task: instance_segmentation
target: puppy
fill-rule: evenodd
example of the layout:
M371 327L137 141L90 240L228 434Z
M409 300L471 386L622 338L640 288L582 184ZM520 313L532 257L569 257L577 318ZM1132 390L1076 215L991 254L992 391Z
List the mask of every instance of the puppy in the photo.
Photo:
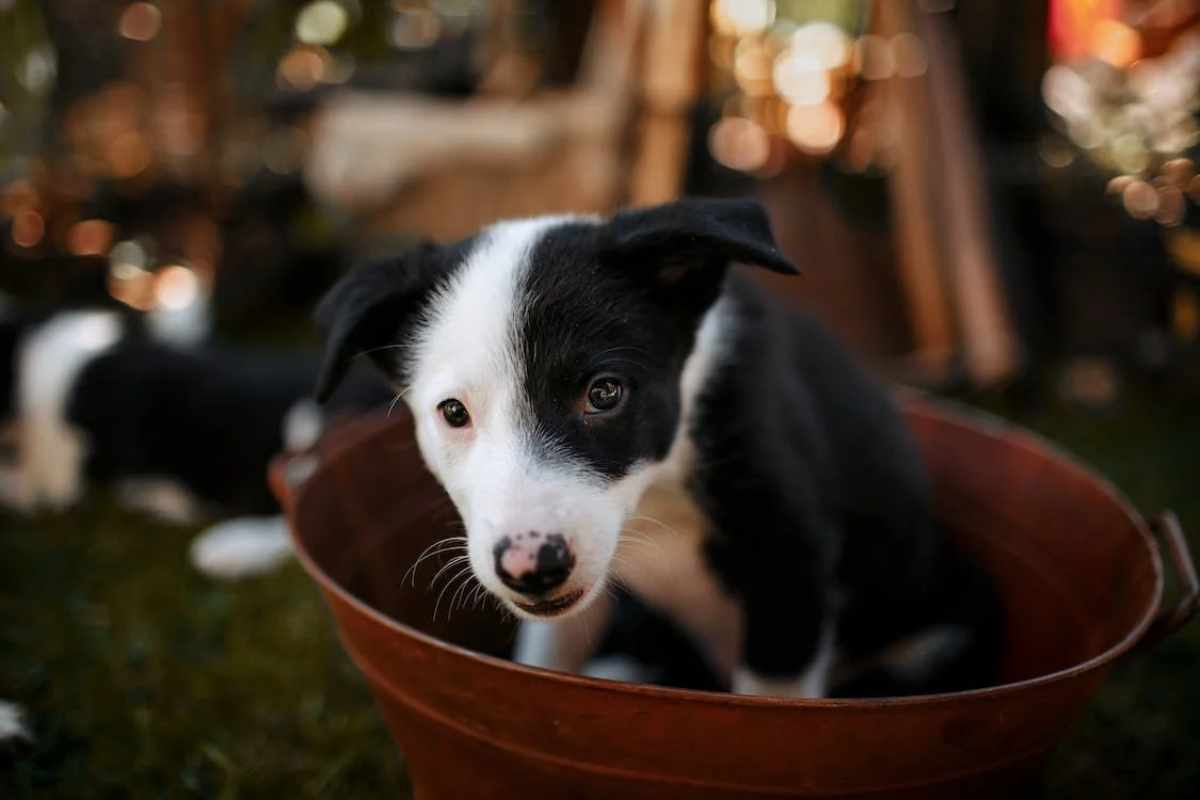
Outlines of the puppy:
M357 354L365 354L387 375L413 412L420 452L462 514L473 576L523 621L516 658L537 666L579 671L594 649L613 607L605 585L617 581L688 634L726 685L742 693L816 698L892 662L897 674L942 689L966 681L961 666L993 655L988 634L995 622L987 588L932 518L929 487L917 451L886 392L870 380L818 324L783 308L731 264L736 262L787 274L797 271L777 249L764 211L752 201L695 199L598 218L559 216L500 223L453 245L425 244L393 260L367 265L336 284L317 311L328 341L317 399L329 396Z
M265 514L279 511L264 481L268 462L281 448L304 449L333 417L378 406L392 397L375 374L356 376L321 414L309 398L319 367L318 353L266 353L208 346L182 347L165 342L130 315L98 309L69 310L46 315L24 314L10 305L0 318L0 419L8 430L8 462L0 476L0 500L21 511L64 510L79 502L89 481L114 485L126 503L173 521L185 522L211 514Z

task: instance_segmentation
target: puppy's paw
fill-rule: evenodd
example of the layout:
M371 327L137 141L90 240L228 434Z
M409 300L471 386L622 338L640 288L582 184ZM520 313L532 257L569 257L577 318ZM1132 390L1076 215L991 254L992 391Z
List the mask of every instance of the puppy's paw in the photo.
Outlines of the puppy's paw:
M659 679L660 671L644 664L631 657L619 655L610 655L590 660L582 670L582 674L589 677L634 683L653 683Z
M826 696L826 674L820 672L810 671L794 677L768 677L759 675L744 666L735 670L732 677L732 692L739 694L797 699L814 699Z
M186 525L195 524L200 518L200 504L185 487L168 479L146 478L131 478L120 481L116 486L117 503L124 509L144 513L161 522L178 525Z
M32 741L32 736L26 724L24 712L21 707L8 701L0 700L0 745L19 740Z
M285 518L279 517L250 517L236 518L213 526L193 540L190 549L190 558L195 568L212 578L235 580L265 573L276 569L290 558L292 551Z

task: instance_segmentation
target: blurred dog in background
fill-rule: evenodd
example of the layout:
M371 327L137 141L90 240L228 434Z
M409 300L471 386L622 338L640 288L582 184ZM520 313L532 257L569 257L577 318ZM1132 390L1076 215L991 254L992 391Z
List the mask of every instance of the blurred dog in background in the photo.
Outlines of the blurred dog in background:
M0 312L0 413L5 457L0 472L0 503L26 513L64 510L79 503L91 482L112 486L122 504L177 523L225 519L198 539L192 551L197 566L212 574L233 577L269 568L289 553L286 529L265 481L267 465L275 453L308 449L333 420L382 405L391 397L382 381L363 369L332 402L321 409L309 399L319 368L319 354L312 352L282 353L217 346L154 317L106 309L61 310L50 314L33 313L6 302Z

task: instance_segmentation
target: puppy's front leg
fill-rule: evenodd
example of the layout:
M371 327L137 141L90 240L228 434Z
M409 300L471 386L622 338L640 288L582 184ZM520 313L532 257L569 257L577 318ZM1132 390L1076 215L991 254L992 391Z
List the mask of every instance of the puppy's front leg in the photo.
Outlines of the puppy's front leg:
M791 540L789 547L782 538L775 543L778 549L773 558L753 559L759 566L743 590L744 635L741 662L734 672L733 689L738 693L796 698L818 698L828 694L830 678L836 658L836 605L834 601L828 554L801 538Z
M794 698L818 698L826 696L835 656L834 641L834 626L831 620L824 628L807 663L797 674L777 674L759 669L744 661L735 671L733 677L733 691L740 694Z
M571 672L580 672L602 640L612 613L613 599L606 593L601 593L589 606L578 613L562 621L522 621L518 631L513 660L526 665Z

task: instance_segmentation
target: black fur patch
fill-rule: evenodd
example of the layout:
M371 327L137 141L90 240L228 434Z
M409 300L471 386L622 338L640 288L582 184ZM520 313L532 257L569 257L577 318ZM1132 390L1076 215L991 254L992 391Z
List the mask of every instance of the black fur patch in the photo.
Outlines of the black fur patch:
M718 296L730 260L742 260L784 272L795 270L776 250L766 217L759 205L744 201L692 200L618 214L607 225L567 224L550 229L533 248L519 293L520 314L513 334L521 357L525 399L543 451L565 453L607 480L621 478L638 461L664 459L679 425L681 371L693 347L699 321ZM624 405L610 414L586 415L580 410L590 381L598 375L614 375L624 385Z
M318 322L326 334L325 357L317 382L315 396L322 402L328 399L357 356L366 355L393 381L404 383L409 362L406 351L412 340L412 330L421 318L421 312L432 292L446 284L462 264L474 241L468 238L454 245L442 246L425 242L393 258L369 263L353 271L332 288L322 301L316 313Z
M700 455L694 482L698 499L715 526L707 554L714 569L742 601L746 616L744 663L761 676L795 677L813 660L825 624L835 625L837 650L844 656L863 657L930 624L958 623L977 633L963 657L979 669L959 671L947 689L982 684L995 664L998 611L986 577L960 557L932 515L929 487L916 446L884 389L868 378L834 339L812 319L783 310L747 279L734 275L727 286L736 321L730 351L737 355L712 377L700 397L692 431Z
M678 386L683 362L691 348L696 315L664 312L650 289L623 272L602 263L599 247L602 230L590 225L567 225L550 230L531 251L530 267L519 290L520 308L513 335L520 357L525 401L544 457L560 451L608 480L621 477L638 460L660 460L666 455L678 424L680 405ZM582 409L590 381L599 374L614 375L623 385L624 402L615 412L586 416Z
M293 404L309 396L320 362L316 353L276 353L210 348L183 350L147 340L131 340L97 356L82 369L70 391L65 417L86 434L89 454L86 469L88 479L108 481L129 477L162 477L177 480L203 501L226 513L270 513L278 509L266 486L266 465L283 448L282 423ZM390 395L375 371L355 370L326 407L326 415L361 412L385 404Z
M16 404L16 376L19 342L24 327L14 313L12 317L6 319L0 318L0 425L4 424L14 413Z

